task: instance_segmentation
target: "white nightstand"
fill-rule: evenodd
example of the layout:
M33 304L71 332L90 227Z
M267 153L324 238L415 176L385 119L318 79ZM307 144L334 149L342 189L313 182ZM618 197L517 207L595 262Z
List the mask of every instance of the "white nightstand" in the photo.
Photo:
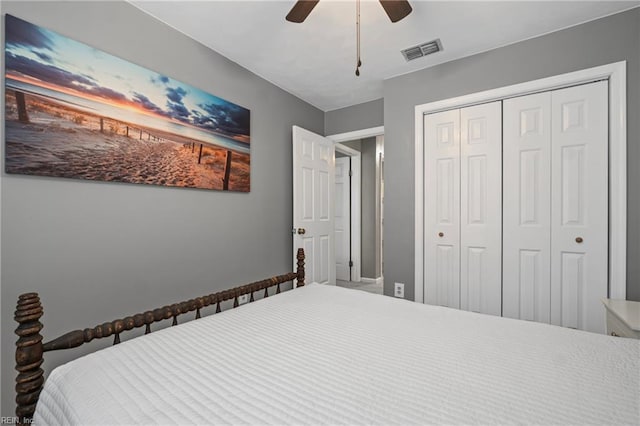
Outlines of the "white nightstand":
M606 309L606 315L607 333L614 336L626 337L640 339L640 302L608 299L602 299Z

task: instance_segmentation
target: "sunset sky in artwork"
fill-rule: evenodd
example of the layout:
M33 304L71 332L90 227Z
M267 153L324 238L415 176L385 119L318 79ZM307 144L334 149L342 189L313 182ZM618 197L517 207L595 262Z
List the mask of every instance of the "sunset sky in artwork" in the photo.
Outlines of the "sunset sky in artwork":
M250 132L249 110L212 95L192 86L111 55L38 26L33 25L10 15L6 15L6 42L5 59L7 77L57 91L150 115L208 131L248 140Z

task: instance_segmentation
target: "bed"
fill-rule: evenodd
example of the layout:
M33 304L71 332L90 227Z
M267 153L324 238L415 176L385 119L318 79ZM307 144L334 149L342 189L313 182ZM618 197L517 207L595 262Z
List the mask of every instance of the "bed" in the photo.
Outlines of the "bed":
M35 424L386 424L640 424L640 341L426 305L342 288L304 283L304 267L296 272L249 285L253 290L266 288L266 284L296 278L300 280L296 289L117 344L62 365L50 374L39 396L34 418ZM224 297L233 299L241 292L232 288ZM213 303L223 298L212 294L208 300Z

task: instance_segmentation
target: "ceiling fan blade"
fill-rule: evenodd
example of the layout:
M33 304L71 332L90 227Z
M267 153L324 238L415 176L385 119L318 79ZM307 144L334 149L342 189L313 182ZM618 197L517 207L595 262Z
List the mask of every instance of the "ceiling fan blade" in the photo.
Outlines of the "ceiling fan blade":
M298 0L286 17L286 20L291 22L298 23L302 23L307 17L320 0Z
M395 23L403 19L412 12L412 8L408 1L404 0L378 0L384 9L391 21Z

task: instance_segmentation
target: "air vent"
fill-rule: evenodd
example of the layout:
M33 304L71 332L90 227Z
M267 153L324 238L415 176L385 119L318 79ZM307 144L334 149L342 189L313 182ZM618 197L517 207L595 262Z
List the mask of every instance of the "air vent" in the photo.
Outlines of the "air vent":
M441 40L437 39L432 41L416 46L405 49L401 51L406 61L410 61L418 58L432 54L443 50Z

